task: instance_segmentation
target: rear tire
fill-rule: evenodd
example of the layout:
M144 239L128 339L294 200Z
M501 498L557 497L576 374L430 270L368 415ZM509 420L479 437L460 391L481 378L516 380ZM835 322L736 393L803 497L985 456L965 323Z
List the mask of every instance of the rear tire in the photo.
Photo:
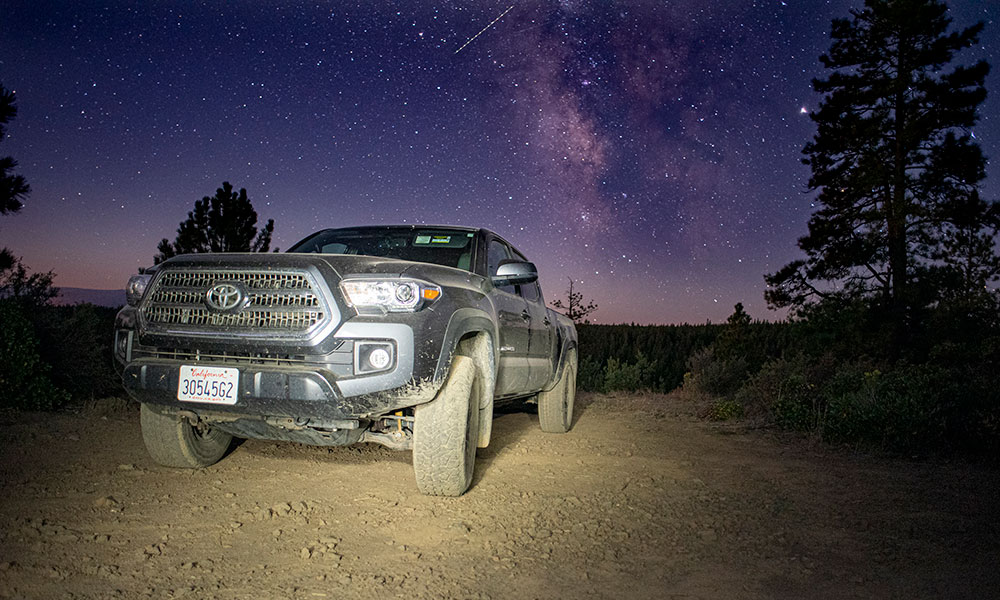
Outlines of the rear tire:
M453 359L451 369L447 380L433 401L416 407L414 418L413 445L413 463L417 487L423 494L438 496L460 496L467 490L472 481L479 430L479 417L480 379L473 359L457 354Z
M559 381L551 390L540 392L537 397L539 421L542 431L550 433L566 433L572 426L576 387L577 361L576 349L572 349L567 353L563 367L563 371Z
M140 410L141 431L146 448L153 459L162 466L181 468L202 468L216 463L224 456L232 441L232 436L220 430L203 425L199 427L192 426L188 421L173 413L160 413L143 403Z

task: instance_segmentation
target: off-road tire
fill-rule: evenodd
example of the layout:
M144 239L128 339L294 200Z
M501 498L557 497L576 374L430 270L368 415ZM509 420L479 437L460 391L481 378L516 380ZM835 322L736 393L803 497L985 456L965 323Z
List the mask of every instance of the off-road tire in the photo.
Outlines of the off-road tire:
M162 466L181 468L203 468L216 463L224 456L232 441L232 435L215 428L204 426L197 428L184 419L168 412L161 413L143 403L140 410L141 430L145 446L153 459Z
M463 339L459 347L459 354L472 358L476 364L477 370L479 397L478 401L479 409L479 432L477 444L478 448L486 448L489 444L492 432L494 401L495 377L493 366L493 348L490 338L487 334L481 333L472 338Z
M565 433L572 427L573 413L576 391L577 357L576 349L572 349L566 355L562 373L559 381L551 390L540 392L537 397L539 421L542 431L549 433Z
M416 407L414 418L413 445L413 466L418 489L426 495L443 496L459 496L467 490L472 481L479 430L479 379L473 359L457 354L453 359L448 378L433 401Z

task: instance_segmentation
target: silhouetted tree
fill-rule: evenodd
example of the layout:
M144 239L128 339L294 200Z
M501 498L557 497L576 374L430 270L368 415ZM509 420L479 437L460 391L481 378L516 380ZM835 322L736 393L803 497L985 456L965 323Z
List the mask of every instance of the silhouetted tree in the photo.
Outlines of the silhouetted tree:
M17 166L17 162L10 156L0 158L0 214L4 215L19 211L23 205L22 201L31 190L23 176L13 174L11 171ZM0 142L5 137L6 131L5 125L9 123L17 114L14 93L9 91L0 84Z
M825 95L818 111L811 115L819 128L813 140L804 146L805 163L811 167L810 190L818 190L819 209L811 216L808 234L797 243L807 256L766 277L769 288L765 296L771 306L801 308L826 298L848 301L863 300L885 311L897 343L912 325L913 310L933 305L943 297L941 285L975 286L997 277L995 250L984 246L990 228L996 228L996 209L974 194L985 173L985 157L969 131L978 120L977 109L987 95L983 84L990 67L986 62L946 69L958 52L976 43L983 23L952 33L946 6L937 0L866 0L864 9L851 11L852 18L833 20L831 50L819 59L832 73L825 79L813 80L815 90Z
M739 302L734 305L734 311L727 319L725 328L716 343L716 352L725 357L745 356L750 353L750 341L748 337L752 322L750 315L746 312L743 304Z
M979 306L991 311L996 308L997 294L989 286L1000 278L1000 255L995 251L1000 224L1000 205L983 201L977 190L966 194L957 194L948 200L951 219L944 226L939 247L935 248L931 256L935 260L934 273L940 280L941 300L962 311L974 310Z
M58 288L54 287L53 282L54 275L51 271L44 273L30 273L27 267L22 263L20 258L15 257L5 248L4 250L11 259L11 264L0 269L0 300L15 300L29 307L37 307L48 304L58 295Z
M179 225L175 242L171 244L165 237L158 245L159 254L154 259L155 265L178 254L213 252L268 252L273 230L273 219L269 219L266 225L258 232L257 223L257 214L247 197L245 188L236 193L229 182L224 182L222 188L217 189L215 196L196 201L194 210L188 213L188 218Z
M567 301L564 303L561 298L550 302L551 306L562 311L566 316L576 323L580 323L584 321L585 317L597 309L598 305L588 299L585 303L582 293L574 290L574 281L569 277L569 285L567 293Z
M30 274L27 268L7 247L0 248L0 299L13 299L32 307L48 304L59 292L52 284L54 276L52 272ZM1 157L0 162L0 216L19 212L23 207L23 201L30 192L30 188L23 176L11 173L18 163L11 157ZM14 93L0 85L0 142L6 134L6 126L17 114Z

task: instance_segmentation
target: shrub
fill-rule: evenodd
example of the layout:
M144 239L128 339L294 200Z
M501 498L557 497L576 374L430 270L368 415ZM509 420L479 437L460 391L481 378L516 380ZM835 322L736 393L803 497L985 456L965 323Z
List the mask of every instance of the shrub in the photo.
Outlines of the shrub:
M865 372L853 388L829 389L829 416L825 424L824 437L832 441L864 443L892 450L908 452L947 447L948 432L948 414L953 408L954 398L950 374L945 370L933 365L907 365L903 364L884 374L878 370ZM836 380L841 384L845 376Z
M800 355L769 362L740 389L734 398L747 417L767 420L785 429L817 433L825 441L865 445L901 452L923 451L946 448L961 439L959 424L967 423L966 417L954 418L969 397L965 382L957 382L953 372L935 365L911 365L900 363L881 370L866 363L838 363L828 356L817 359Z
M52 367L51 376L56 385L70 393L74 401L78 403L123 393L120 379L114 369L112 356L114 309L85 304L70 306L56 306L42 307L34 317L40 341L42 358Z
M577 387L582 390L597 392L605 392L604 383L604 369L601 363L590 357L581 357L578 364Z
M685 387L691 386L688 390L716 396L724 396L735 393L744 382L748 374L747 360L743 357L725 358L718 358L713 347L709 346L694 353L688 361L688 369L691 377L685 377Z
M726 421L742 417L744 413L743 406L740 401L734 398L721 398L714 401L708 411L707 416L710 420L717 421Z
M822 414L822 407L817 401L816 391L806 359L799 355L791 359L781 358L768 362L741 387L735 396L748 417L776 424L787 429L803 431L814 429Z
M716 324L655 326L578 324L580 371L578 377L578 387L591 391L607 391L608 375L614 389L628 389L632 391L643 389L659 392L667 392L681 385L687 359L692 353L714 341L722 327ZM616 360L617 364L611 363L609 368L610 359Z
M603 387L605 391L629 391L639 389L641 381L639 370L635 365L624 363L615 358L609 358L606 365L604 377L604 385Z
M0 363L0 396L5 407L26 410L48 410L59 407L68 400L68 395L53 384L49 376L50 372L49 365L42 361L39 352L39 341L31 324L17 301L3 300L0 304L0 356L4 356Z

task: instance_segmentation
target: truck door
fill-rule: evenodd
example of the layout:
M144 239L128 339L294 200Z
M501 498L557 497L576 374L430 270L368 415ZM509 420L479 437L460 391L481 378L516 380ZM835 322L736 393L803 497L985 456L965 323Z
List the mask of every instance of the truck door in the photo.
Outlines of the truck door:
M496 384L495 395L500 396L514 395L526 392L528 380L529 322L526 300L517 293L514 285L495 288L492 296L498 317L499 357L499 367ZM510 257L507 245L494 239L489 241L487 256L487 265L489 277L495 275L500 262Z
M554 347L553 327L541 294L540 288L537 282L518 286L522 296L525 300L530 319L529 326L528 361L529 365L528 386L532 391L537 391L543 388L551 379L553 367Z

